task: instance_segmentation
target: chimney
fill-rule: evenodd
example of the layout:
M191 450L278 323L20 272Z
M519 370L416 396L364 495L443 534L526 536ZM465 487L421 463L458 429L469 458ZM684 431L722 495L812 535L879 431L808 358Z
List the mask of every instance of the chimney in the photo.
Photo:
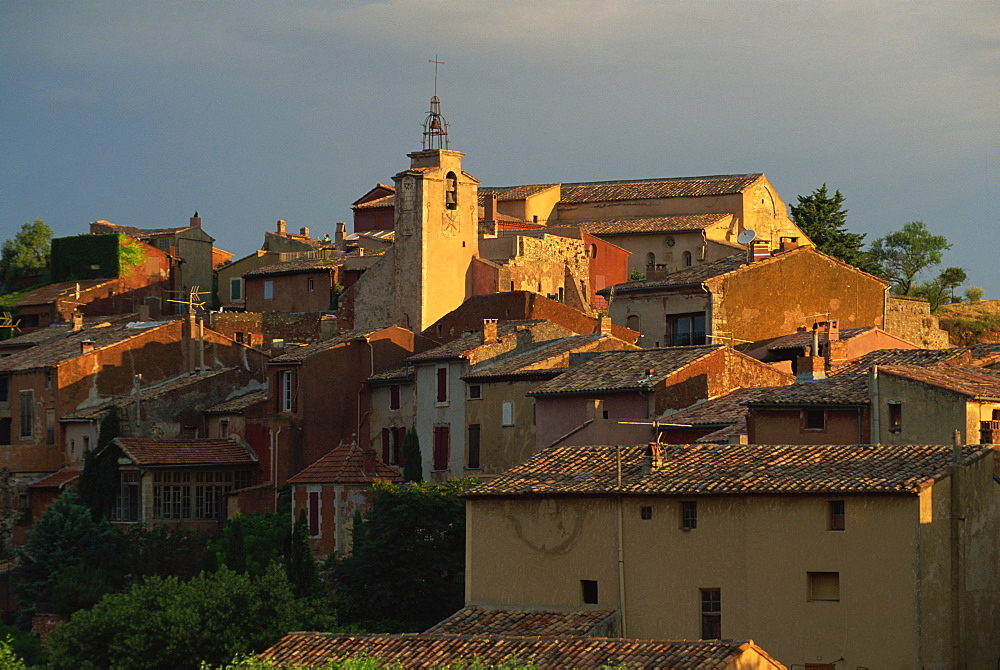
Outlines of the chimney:
M484 216L483 214L484 221L491 222L496 220L497 212L497 195L494 191L490 193L487 193L484 203Z
M346 250L346 222L336 222L335 245L336 249L342 251Z
M839 326L837 320L831 320L825 323L828 341L832 341L839 340Z
M798 237L780 237L780 248L782 252L797 248L799 246Z
M646 474L663 466L663 453L662 446L658 443L651 441L646 448L644 457L643 470Z
M958 464L961 459L962 445L962 432L958 429L953 430L953 450L952 455L954 464Z
M150 310L150 306L147 304L140 304L138 307L138 321L147 321L151 320Z
M282 235L286 234L286 220L277 220L277 232Z
M365 474L373 475L376 474L377 468L376 452L373 450L367 450L362 453L363 459L363 470Z
M77 332L83 329L83 316L81 313L73 311L71 318L71 332Z
M604 418L604 401L601 399L593 399L588 402L592 404L592 410L593 412L591 417L593 420L602 419Z
M285 350L285 346L284 339L279 338L272 339L270 352L272 357L277 356L283 354Z
M95 347L95 340L82 340L80 343L80 351L81 355L89 353L93 351Z
M756 240L750 243L751 262L755 262L770 257L769 245L767 241L763 240Z
M498 319L483 319L483 324L482 328L483 336L483 342L484 344L497 342L499 340L498 333Z
M610 335L612 330L612 321L608 315L599 315L598 318L598 333L602 335Z
M300 233L302 236L309 237L310 230L306 227L301 227L300 229Z
M201 219L197 211L195 211L194 216L190 218L190 227L194 227L201 228Z
M825 369L825 359L821 357L808 355L796 358L796 382L811 382L826 378Z
M996 445L1000 444L1000 420L989 420L981 422L981 436L980 443L985 445L988 444Z

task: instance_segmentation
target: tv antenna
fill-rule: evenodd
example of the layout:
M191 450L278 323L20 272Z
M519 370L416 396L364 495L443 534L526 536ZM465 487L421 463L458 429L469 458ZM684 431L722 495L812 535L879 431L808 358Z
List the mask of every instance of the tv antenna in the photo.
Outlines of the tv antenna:
M11 313L4 311L0 317L0 329L10 329L11 336L20 332L19 323L20 325L20 319L14 319Z
M187 299L166 299L169 302L186 305L189 313L197 310L206 311L205 303L202 297L208 294L208 291L200 291L198 285L193 285L189 291ZM184 291L171 291L183 295Z

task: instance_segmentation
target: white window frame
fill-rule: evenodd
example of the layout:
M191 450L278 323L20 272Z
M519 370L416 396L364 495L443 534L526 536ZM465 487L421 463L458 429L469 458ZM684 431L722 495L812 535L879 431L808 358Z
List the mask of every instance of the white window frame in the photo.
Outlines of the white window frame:
M230 279L230 300L239 300L243 299L243 279L240 277Z
M501 408L502 412L501 421L502 426L514 426L514 408L513 401L503 401Z
M282 397L282 402L281 407L283 412L291 412L293 404L292 401L293 397L292 370L284 370L282 373L282 385L281 389Z

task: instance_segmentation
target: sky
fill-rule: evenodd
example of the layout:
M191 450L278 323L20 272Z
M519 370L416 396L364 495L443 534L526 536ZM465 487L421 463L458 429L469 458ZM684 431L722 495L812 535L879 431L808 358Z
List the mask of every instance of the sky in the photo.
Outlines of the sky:
M24 222L43 218L59 236L87 233L89 221L102 220L143 228L183 227L197 209L216 245L241 257L259 248L278 218L319 238L352 217L350 203L410 164L405 154L420 148L421 128L434 87L434 57L441 61L437 86L453 149L466 153L462 166L487 186L763 172L787 204L825 184L845 195L849 230L866 234L869 242L918 219L953 243L941 266L961 266L989 298L1000 299L998 195L1000 140L1000 4L996 0L904 1L525 0L243 1L0 0L0 239L13 235Z

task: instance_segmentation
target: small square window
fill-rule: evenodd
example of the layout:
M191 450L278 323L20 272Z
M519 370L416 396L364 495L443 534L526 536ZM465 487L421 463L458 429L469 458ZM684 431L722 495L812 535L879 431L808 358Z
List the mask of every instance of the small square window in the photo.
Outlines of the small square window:
M820 601L835 602L840 600L839 583L839 572L807 572L808 579L809 597L809 601Z
M311 292L314 291L314 278L310 277L309 277L307 281L307 290Z
M900 432L902 427L902 416L901 403L895 402L888 402L888 421L889 431L893 433Z
M584 604L598 604L598 582L595 580L581 580L582 597Z
M684 530L689 530L697 528L697 501L681 501L681 528Z
M481 385L469 385L468 387L469 399L482 399L482 392Z
M826 426L825 419L826 417L824 409L808 409L804 411L804 426L806 430L825 430Z
M845 530L845 500L828 501L828 510L829 514L828 523L828 529L832 531L841 531Z
M640 511L640 515L642 520L651 520L653 515L653 510L652 506L641 506Z

